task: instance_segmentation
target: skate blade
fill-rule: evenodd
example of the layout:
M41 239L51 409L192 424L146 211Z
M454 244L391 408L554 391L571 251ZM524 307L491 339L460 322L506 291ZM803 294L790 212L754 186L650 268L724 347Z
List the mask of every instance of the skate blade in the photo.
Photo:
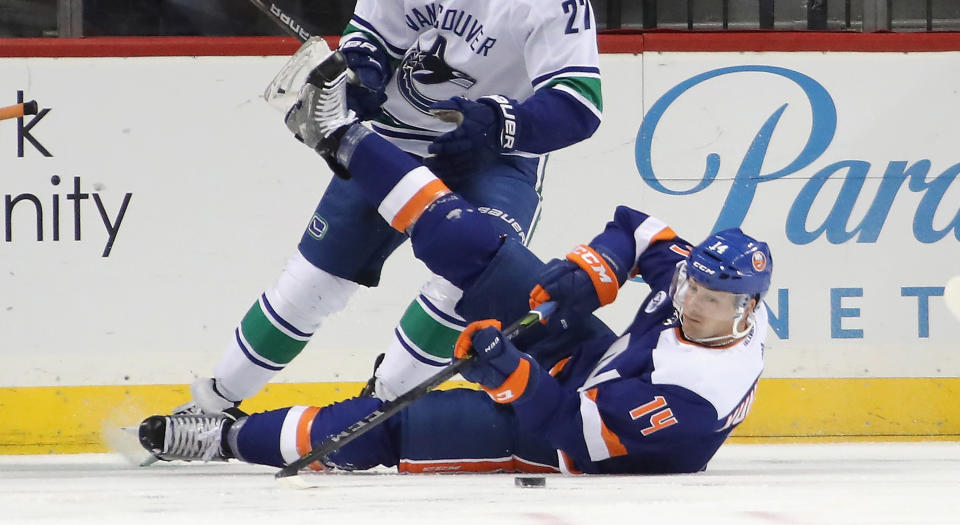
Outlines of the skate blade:
M156 456L144 450L139 441L139 427L116 427L112 428L104 429L104 435L110 450L122 456L130 465L138 467L145 467L151 465L159 460Z
M139 465L141 467L147 467L159 461L160 461L160 459L154 455L150 454L150 455L141 461Z

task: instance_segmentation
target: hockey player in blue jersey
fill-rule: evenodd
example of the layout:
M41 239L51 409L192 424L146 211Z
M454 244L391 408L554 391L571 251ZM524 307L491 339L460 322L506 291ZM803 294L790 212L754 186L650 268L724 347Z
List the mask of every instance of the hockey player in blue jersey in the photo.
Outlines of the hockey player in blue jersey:
M754 399L768 327L762 300L770 285L772 261L768 246L735 229L718 232L693 247L660 220L621 205L603 232L560 259L543 264L518 241L500 235L469 202L451 190L429 170L338 109L334 94L343 68L328 60L319 68L286 119L291 131L354 181L391 226L410 235L416 257L464 291L457 307L463 318L474 320L457 340L455 354L476 359L462 374L483 389L433 392L330 456L329 463L316 468L365 469L378 465L397 466L403 472L491 471L614 473L679 473L701 471L732 430L745 418ZM275 466L288 464L381 405L377 398L355 398L324 407L297 406L253 415L152 416L141 425L141 440L146 448L163 459L236 459ZM618 336L590 313L616 299L619 287L636 274L652 288L628 328ZM509 321L548 299L559 305L547 324L510 341L501 336L499 320Z
M527 243L539 216L545 154L589 138L599 125L602 107L599 61L593 11L589 1L525 0L494 2L484 0L360 0L339 44L355 78L345 93L351 109L377 133L426 164L450 186L489 214L489 220L507 234ZM180 408L189 412L218 412L254 395L301 352L329 316L343 309L360 286L377 286L384 261L407 237L386 224L351 182L333 178L280 277L258 297L237 326L211 376L198 378L191 387L194 401ZM382 399L394 398L450 361L452 344L467 323L453 310L461 291L438 275L426 283L401 318L371 388ZM279 93L296 94L315 57L323 58L326 45L320 37L305 44L267 91L268 100Z

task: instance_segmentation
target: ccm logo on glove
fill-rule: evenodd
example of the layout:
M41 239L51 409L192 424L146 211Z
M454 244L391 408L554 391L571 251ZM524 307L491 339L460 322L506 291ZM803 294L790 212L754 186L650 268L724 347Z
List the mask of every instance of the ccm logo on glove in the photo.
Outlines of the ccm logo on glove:
M604 259L592 248L586 245L579 245L566 255L566 259L576 264L588 274L596 290L601 306L612 303L617 296L619 285L612 270Z

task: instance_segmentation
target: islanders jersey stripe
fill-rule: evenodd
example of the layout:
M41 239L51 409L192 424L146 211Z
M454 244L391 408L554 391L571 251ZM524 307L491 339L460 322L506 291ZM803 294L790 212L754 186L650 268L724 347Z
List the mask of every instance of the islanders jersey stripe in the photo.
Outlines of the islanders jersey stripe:
M580 412L582 421L584 438L591 460L595 462L618 456L626 455L627 451L618 436L609 429L602 420L596 401L598 389L594 388L580 393Z
M294 406L289 408L281 426L279 443L280 451L283 461L289 464L297 459L301 456L298 446L298 431L301 419L303 415L309 407L305 406Z
M577 469L572 459L562 450L558 450L558 461L561 473L571 475L579 475L584 473L581 470Z
M670 240L676 237L676 233L662 221L654 217L648 217L634 230L635 250L635 256L634 261L638 260L643 253L650 245L657 241Z

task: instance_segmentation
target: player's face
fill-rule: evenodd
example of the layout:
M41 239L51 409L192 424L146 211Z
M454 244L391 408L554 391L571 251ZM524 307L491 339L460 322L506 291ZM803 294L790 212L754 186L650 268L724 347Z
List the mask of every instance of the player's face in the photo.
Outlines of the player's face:
M692 278L688 278L686 290L683 299L683 315L682 326L684 334L688 339L697 340L720 337L731 335L733 320L737 312L736 303L737 295L728 292L712 290L706 287Z

